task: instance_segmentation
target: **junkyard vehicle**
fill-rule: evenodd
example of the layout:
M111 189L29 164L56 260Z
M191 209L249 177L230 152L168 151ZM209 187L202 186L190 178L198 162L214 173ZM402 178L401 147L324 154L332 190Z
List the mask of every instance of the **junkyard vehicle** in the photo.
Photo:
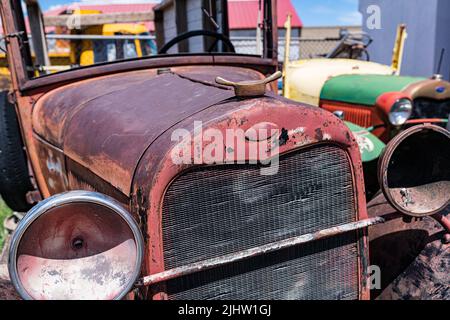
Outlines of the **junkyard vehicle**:
M109 61L134 58L156 54L156 48L152 41L145 39L126 39L114 38L114 36L124 36L128 35L135 36L149 36L149 31L145 25L141 23L114 23L95 25L82 25L82 21L80 20L80 27L71 29L69 35L76 36L87 36L86 38L81 37L80 39L70 41L70 64L78 64L82 66ZM80 15L80 19L82 15L101 15L103 12L96 10L77 10L70 12L70 16ZM92 39L88 37L95 35L101 35L103 38Z
M63 13L68 21L56 16L45 17L44 26L54 28L49 36L53 42L52 49L48 49L48 61L37 61L34 52L32 52L33 63L40 66L40 71L53 72L65 70L75 65L81 66L110 61L146 56L156 54L156 44L149 37L149 29L139 19L146 20L146 14L103 14L98 10L86 10L78 9ZM0 89L7 91L10 87L10 75L6 55L4 51L0 53ZM126 18L126 21L136 23L104 23L108 17L113 21ZM97 17L94 22L80 18L88 15ZM2 42L2 50L6 48Z
M8 204L32 207L15 230L11 242L8 268L12 284L24 299L367 299L370 295L369 253L380 263L386 263L381 272L380 297L393 296L412 277L402 273L408 266L402 258L417 256L423 243L432 242L440 247L425 257L444 261L447 251L440 238L449 231L448 221L441 213L449 203L449 131L430 125L399 138L394 145L387 147L380 170L387 200L397 209L388 212L366 204L360 151L355 139L343 121L325 110L288 100L275 94L276 80L282 74L276 71L276 1L264 0L264 53L262 57L235 54L227 36L226 1L218 1L215 7L200 15L203 26L219 25L219 30L188 33L214 38L177 46L178 41L186 41L186 7L175 10L179 2L163 1L155 10L157 33L166 39L162 52L203 45L208 54L175 53L95 65L37 77L30 63L20 1L1 0L1 11L14 89L0 110L10 118L0 118L12 140L0 140L0 192ZM407 166L424 175L403 176L405 151L411 159L410 142L425 141L421 154L433 152L435 160L407 161ZM448 298L448 272L438 273L443 264L424 264L444 290L422 295L431 298ZM383 250L398 233L410 245L390 256ZM168 39L167 27L174 11L180 14L175 20L179 34L175 41ZM439 192L433 193L432 206L409 206L431 197L427 186L435 186ZM424 216L424 222L404 223L401 215ZM373 231L375 236L378 251L369 250L369 235ZM29 0L26 6L36 8L36 2ZM17 152L12 157L4 148ZM406 194L407 202L398 196ZM378 229L367 229L378 224Z
M450 83L442 80L440 76L435 76L429 79L412 77L377 75L343 75L332 78L325 83L321 91L319 106L329 111L342 110L345 114L345 119L366 128L386 143L400 131L412 125L420 123L434 123L445 127L450 114Z
M349 42L349 35L343 37L335 49L323 58L318 58L304 59L296 61L290 61L290 35L291 31L290 16L288 16L285 25L286 31L285 54L283 68L283 96L293 100L318 106L320 101L320 93L325 83L332 78L341 75L363 74L382 75L397 75L400 73L405 42L407 37L405 25L399 25L397 29L397 35L395 40L391 65L386 65L369 61L368 56L367 47L372 40L364 40L364 35L360 35L361 40L355 41L354 39Z
M283 95L288 98L320 107L332 112L341 111L344 120L365 128L386 143L401 130L412 125L420 123L434 123L445 127L450 113L450 83L442 80L441 75L435 75L430 79L415 77L398 76L401 69L404 44L407 36L405 25L399 25L395 42L391 66L353 59L333 59L333 55L325 59L314 59L295 61L289 61L289 41L286 41ZM286 23L288 35L290 32L290 20L288 16Z

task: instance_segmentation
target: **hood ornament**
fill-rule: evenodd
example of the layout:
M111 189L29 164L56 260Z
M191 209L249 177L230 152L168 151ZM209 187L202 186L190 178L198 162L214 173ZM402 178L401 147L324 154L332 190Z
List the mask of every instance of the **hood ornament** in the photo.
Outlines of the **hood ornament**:
M217 76L215 80L217 84L233 87L237 97L250 97L261 96L266 93L266 85L269 83L279 79L283 74L279 71L275 72L275 73L264 79L258 80L243 81L239 82L233 82Z

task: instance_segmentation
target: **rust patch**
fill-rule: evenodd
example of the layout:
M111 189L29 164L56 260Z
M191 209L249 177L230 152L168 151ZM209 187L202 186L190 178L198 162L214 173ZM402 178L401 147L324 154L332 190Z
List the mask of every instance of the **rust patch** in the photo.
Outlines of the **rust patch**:
M289 137L288 130L287 130L284 128L282 128L281 133L278 140L279 142L279 146L282 146L286 144L289 139Z
M316 130L315 128L315 139L318 141L322 141L323 139L323 132L321 128L317 128Z
M148 239L148 229L147 222L148 216L147 212L148 208L149 205L147 196L143 193L141 188L138 188L136 194L137 208L138 218L138 222L141 228L141 232L143 236L144 242L147 243Z

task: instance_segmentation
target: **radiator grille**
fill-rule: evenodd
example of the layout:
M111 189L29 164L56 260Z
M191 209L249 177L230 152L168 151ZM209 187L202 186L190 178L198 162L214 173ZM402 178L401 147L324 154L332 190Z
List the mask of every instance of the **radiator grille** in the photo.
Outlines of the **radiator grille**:
M448 119L450 112L450 100L436 100L424 98L421 98L414 100L413 107L413 111L410 119L420 119L433 118Z
M356 217L354 194L351 172L347 157L344 151L334 146L317 146L281 157L278 174L271 176L262 176L257 165L230 165L199 168L181 175L169 186L164 199L162 221L165 268L169 269L235 252L354 221ZM222 267L169 281L167 287L170 299L220 299L349 298L357 298L357 259L355 233L341 236L292 248Z
M369 107L364 107L355 105L353 106L349 105L349 106L338 105L328 104L323 104L322 107L326 110L331 112L338 111L343 111L345 115L345 120L353 123L365 128L367 128L373 125L373 110Z

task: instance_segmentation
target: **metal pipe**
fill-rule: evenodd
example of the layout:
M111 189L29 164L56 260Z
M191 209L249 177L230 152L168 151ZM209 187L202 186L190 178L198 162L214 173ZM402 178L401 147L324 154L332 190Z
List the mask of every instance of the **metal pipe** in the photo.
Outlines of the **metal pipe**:
M135 284L136 287L147 286L194 273L217 267L275 251L277 251L294 246L334 236L348 232L358 230L366 227L385 222L381 216L372 218L346 224L334 227L288 239L279 241L253 248L215 258L202 261L175 268L141 278Z
M155 36L149 35L113 35L109 36L105 35L82 35L62 34L48 34L46 35L47 39L73 40L115 40L119 39L128 40L155 40Z

